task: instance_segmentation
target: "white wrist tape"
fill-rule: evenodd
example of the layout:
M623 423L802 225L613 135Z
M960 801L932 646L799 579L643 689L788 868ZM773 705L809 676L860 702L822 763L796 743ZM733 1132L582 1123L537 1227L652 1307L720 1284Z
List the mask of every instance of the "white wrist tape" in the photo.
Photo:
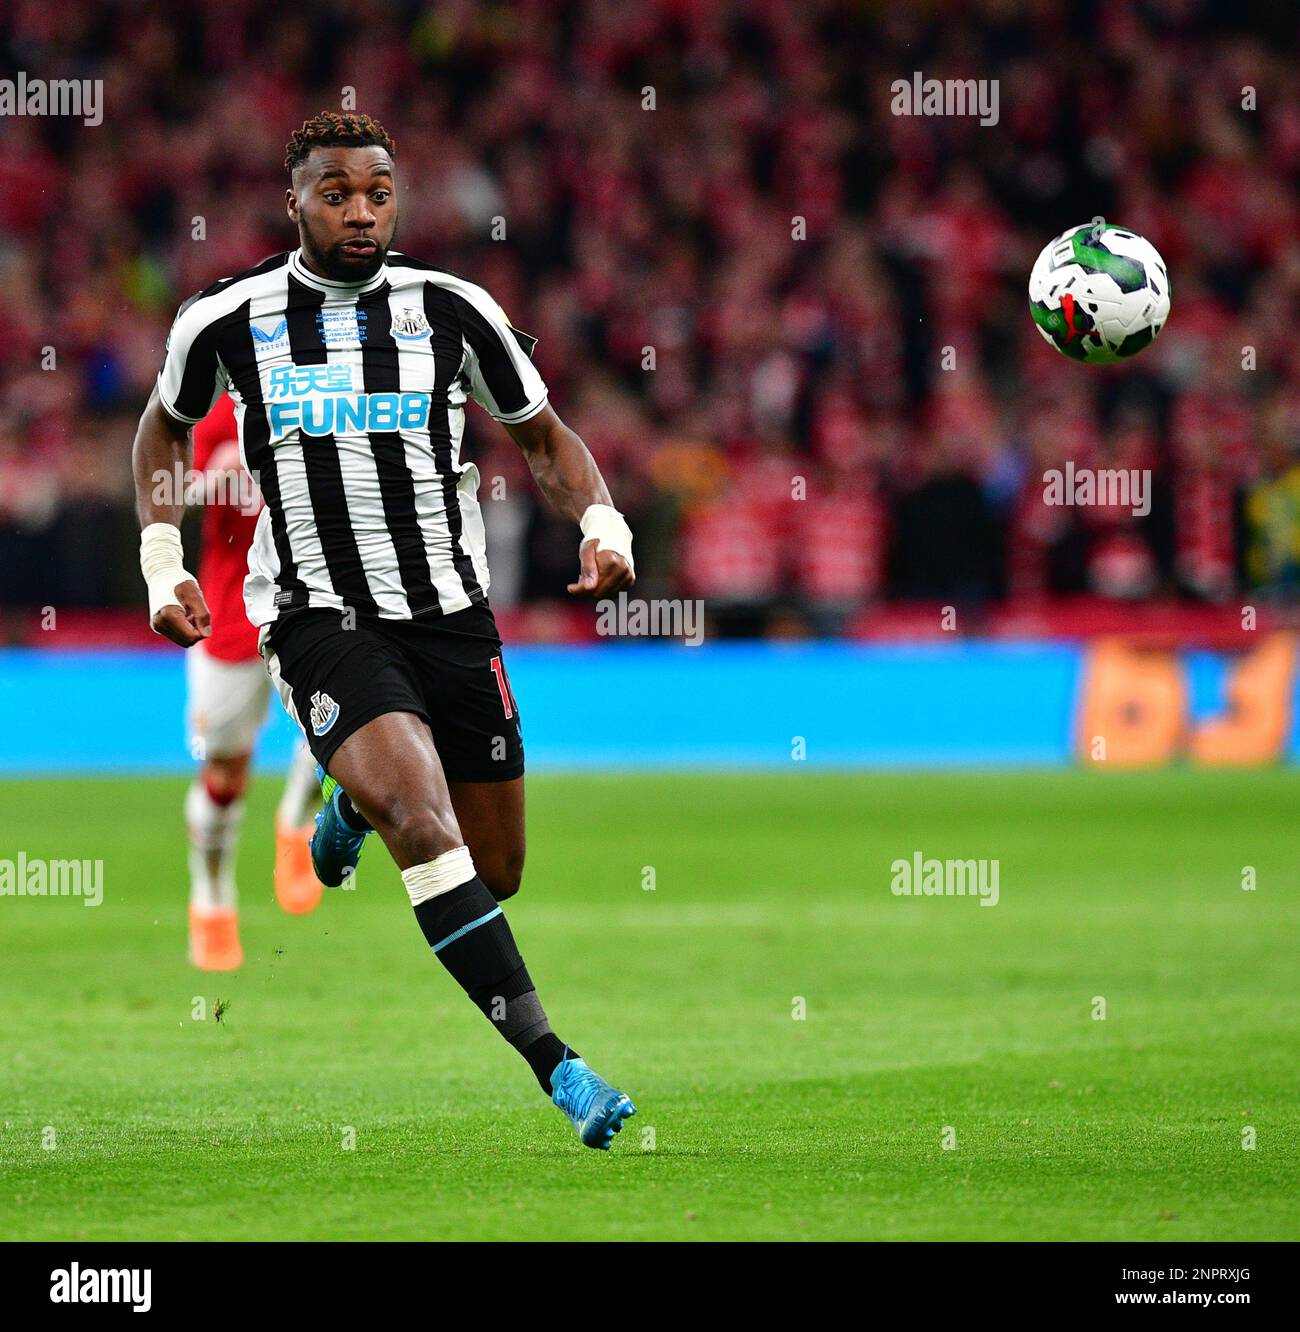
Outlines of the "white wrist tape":
M619 555L627 561L630 570L635 573L632 552L632 534L622 514L611 506L602 504L591 504L583 514L579 523L584 538L580 545L593 538L597 540L597 550L603 549Z
M184 568L183 551L179 529L170 523L154 523L145 527L141 534L140 560L142 572L147 584L150 620L164 606L181 605L174 589L182 582L197 580Z

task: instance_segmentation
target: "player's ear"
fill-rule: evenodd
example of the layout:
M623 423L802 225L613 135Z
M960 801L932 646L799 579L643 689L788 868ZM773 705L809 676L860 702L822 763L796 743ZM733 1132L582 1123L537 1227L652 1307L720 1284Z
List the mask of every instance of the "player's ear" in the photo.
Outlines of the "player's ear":
M286 208L289 218L295 223L299 222L300 208L297 196L292 189L286 189Z

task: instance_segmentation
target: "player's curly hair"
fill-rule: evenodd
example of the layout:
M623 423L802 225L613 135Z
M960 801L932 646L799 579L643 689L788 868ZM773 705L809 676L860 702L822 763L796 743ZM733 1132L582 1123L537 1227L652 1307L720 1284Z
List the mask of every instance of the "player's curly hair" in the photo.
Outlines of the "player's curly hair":
M395 157L395 145L391 137L378 121L365 114L324 111L303 123L301 128L293 133L286 147L285 166L291 176L296 167L304 163L312 150L318 147L357 146L378 146L386 150L391 157Z

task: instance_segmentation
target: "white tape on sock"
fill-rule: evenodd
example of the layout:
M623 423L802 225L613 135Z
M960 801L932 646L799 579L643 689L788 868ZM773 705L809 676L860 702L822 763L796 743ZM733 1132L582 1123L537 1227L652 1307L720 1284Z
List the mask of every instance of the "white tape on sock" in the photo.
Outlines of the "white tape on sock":
M401 872L413 906L450 891L476 878L476 871L468 847L462 846L441 854L430 861L409 868Z

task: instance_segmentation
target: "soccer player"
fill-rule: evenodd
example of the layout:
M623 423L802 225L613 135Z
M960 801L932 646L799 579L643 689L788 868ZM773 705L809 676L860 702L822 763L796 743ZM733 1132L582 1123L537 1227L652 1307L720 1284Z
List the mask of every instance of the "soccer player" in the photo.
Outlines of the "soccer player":
M202 764L186 796L184 810L190 849L190 961L206 971L236 970L242 963L234 869L254 741L267 712L270 689L257 644L257 632L243 611L242 588L261 498L240 486L241 469L233 400L225 394L194 430L194 468L204 481L200 575L211 609L211 632L186 657L191 752ZM307 825L316 794L313 758L304 743L295 755L277 811L276 898L287 912L303 914L315 908L322 891L310 864Z
M243 594L268 671L321 766L326 803L313 842L313 861L324 884L338 884L355 868L365 835L376 830L399 868L420 928L436 957L522 1057L586 1146L605 1149L635 1107L554 1033L500 904L518 891L524 858L524 762L519 715L487 596L489 581L475 467L460 460L466 401L472 399L507 428L550 503L580 526L579 573L570 593L606 597L633 585L632 537L583 441L558 419L530 356L535 340L515 329L489 293L466 279L391 249L399 213L393 141L366 115L322 113L293 134L287 149L287 214L298 229L299 247L215 284L180 307L157 384L140 421L134 452L142 563L154 629L187 648L208 634L209 614L199 586L183 566L175 507L154 503L147 478L184 453L187 432L224 388L235 400L243 456L264 497Z

